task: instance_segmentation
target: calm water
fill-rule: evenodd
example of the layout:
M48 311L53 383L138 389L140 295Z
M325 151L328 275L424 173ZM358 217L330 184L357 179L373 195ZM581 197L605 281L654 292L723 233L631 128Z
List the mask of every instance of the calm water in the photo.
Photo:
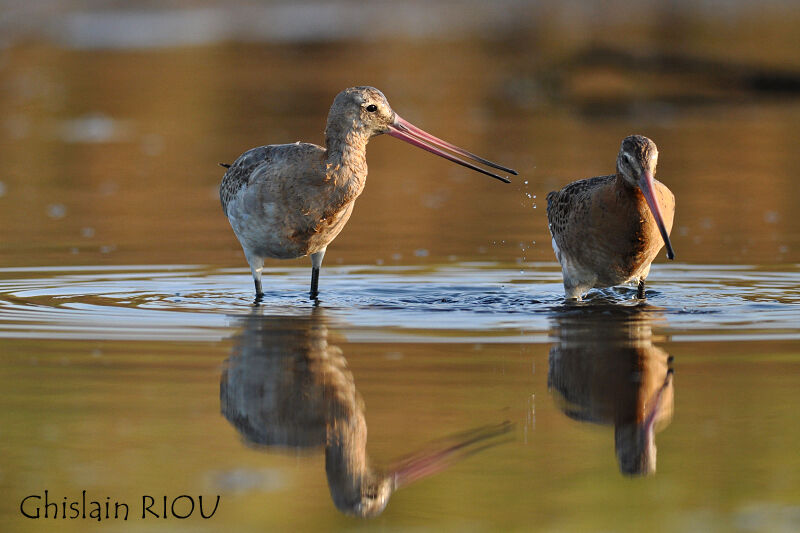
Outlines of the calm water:
M251 25L241 44L221 27L202 25L220 14L200 7L188 16L127 12L117 21L92 11L64 14L63 32L43 23L10 33L0 53L0 455L0 530L36 532L49 524L20 515L20 501L30 495L72 502L127 503L129 520L103 519L103 530L333 530L748 531L800 531L800 285L799 98L790 88L799 66L793 5L775 2L756 19L745 10L650 11L633 33L613 14L577 12L578 18L507 1L503 10L451 18L446 3L439 7L443 36L412 23L415 10L392 12L398 33L388 40L344 23L314 40L305 33L313 18L288 16L277 38L271 26ZM320 307L306 300L310 270L306 260L267 264L264 302L254 307L250 274L217 200L220 167L253 145L301 140L320 142L326 110L338 90L358 83L381 87L399 114L438 135L521 171L512 184L506 186L383 137L371 141L369 182L346 229L328 250L322 273ZM633 301L632 287L592 292L582 304L566 305L545 222L544 196L572 180L611 172L621 138L633 132L649 135L660 146L658 177L676 193L675 263L658 258L648 280L647 303ZM390 479L406 481L371 518L357 518L348 487ZM209 514L220 497L213 518L163 519L163 502L187 494ZM152 28L147 47L123 30L131 24ZM84 519L51 519L67 530L85 531ZM220 38L203 40L191 29L199 25ZM141 514L147 496L159 517ZM188 512L188 498L181 498L174 510ZM359 20L376 22L378 7ZM248 10L230 12L246 21Z

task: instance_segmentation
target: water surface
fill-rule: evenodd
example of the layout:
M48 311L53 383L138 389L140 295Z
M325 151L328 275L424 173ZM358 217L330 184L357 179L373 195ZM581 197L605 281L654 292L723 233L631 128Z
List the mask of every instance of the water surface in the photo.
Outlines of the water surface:
M583 304L564 304L555 264L526 265L522 270L483 262L433 267L343 267L326 269L320 306L305 300L308 269L271 269L264 275L271 288L260 305L254 306L247 271L196 266L4 269L0 281L2 320L6 468L2 480L10 494L45 490L74 500L85 489L91 496L129 502L138 509L143 493L222 495L219 515L210 522L194 521L193 527L216 529L220 522L247 528L350 526L326 472L324 408L313 407L314 390L330 390L359 422L370 431L362 449L375 469L382 472L404 456L437 453L483 428L509 428L507 439L500 433L444 462L433 476L399 489L375 521L396 527L519 528L534 520L546 529L674 530L721 523L721 530L754 523L762 530L795 525L798 474L793 403L797 398L800 335L796 309L800 276L796 266L777 273L748 267L666 266L653 269L647 303L633 300L634 287L592 292ZM18 501L5 501L3 514L14 526L33 526L14 517Z

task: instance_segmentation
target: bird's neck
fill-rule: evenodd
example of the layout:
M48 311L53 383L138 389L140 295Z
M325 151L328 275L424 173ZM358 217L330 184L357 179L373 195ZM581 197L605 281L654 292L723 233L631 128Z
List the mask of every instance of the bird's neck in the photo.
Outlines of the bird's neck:
M361 501L364 485L373 475L366 453L366 426L362 412L357 415L338 417L327 421L327 439L325 451L325 465L329 486L334 502L338 508L348 511L354 509L357 503Z
M343 131L334 131L329 127L326 131L326 149L325 168L326 178L333 188L338 200L344 204L348 203L356 198L362 192L367 176L366 147L369 137L359 130L353 128Z
M616 175L615 173L616 179L615 186L620 189L632 190L636 188L629 183L628 183L620 170L617 170Z
M614 186L618 194L632 202L632 204L642 204L646 206L645 200L640 188L633 185L625 179L621 172L618 171L614 182Z

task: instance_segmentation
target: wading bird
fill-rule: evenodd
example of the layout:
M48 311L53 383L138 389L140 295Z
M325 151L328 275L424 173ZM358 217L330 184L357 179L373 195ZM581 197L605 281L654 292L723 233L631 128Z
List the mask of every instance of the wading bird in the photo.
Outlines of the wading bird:
M662 247L666 245L668 259L675 259L669 236L673 222L675 204L674 195L666 186L654 179L658 153L655 143L646 137L635 135L623 139L617 161L617 174L580 180L547 195L547 214L554 252L562 268L566 298L580 300L583 294L593 287L607 287L633 282L638 282L637 298L645 298L645 281L653 261Z
M652 323L656 317L649 306L595 305L591 307L565 310L554 314L552 330L557 341L549 351L548 387L559 409L574 420L604 425L613 425L615 449L620 473L631 476L647 476L656 473L657 455L656 434L668 426L673 416L674 393L672 358L665 350L653 344Z
M307 143L262 146L246 151L227 169L220 187L220 197L223 209L243 249L253 275L257 299L263 296L261 281L264 258L289 259L311 255L312 273L310 296L313 301L317 298L319 272L327 246L340 233L351 214L355 201L363 190L367 176L366 145L370 138L382 134L388 134L461 165L508 183L510 179L488 171L440 149L445 149L496 169L516 175L516 171L496 164L431 135L406 121L395 113L382 93L373 87L355 87L344 90L336 96L329 112L325 133L325 147Z
M345 514L368 518L380 515L396 490L443 471L463 460L492 447L511 442L513 425L509 422L479 427L438 439L382 468L375 464L367 450L367 423L364 403L342 350L329 342L329 327L321 308L316 308L310 316L265 316L254 313L241 318L242 330L237 337L220 379L220 401L222 414L236 428L247 444L269 451L287 451L296 456L305 451L324 449L325 467L331 497L336 507ZM404 407L399 405L391 415L401 420ZM403 442L396 448L408 448Z

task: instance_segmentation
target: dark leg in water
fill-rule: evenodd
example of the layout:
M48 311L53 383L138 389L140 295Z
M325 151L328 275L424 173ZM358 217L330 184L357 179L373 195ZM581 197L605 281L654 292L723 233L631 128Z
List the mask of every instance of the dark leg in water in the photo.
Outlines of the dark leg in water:
M317 300L319 292L318 291L318 286L320 270L323 258L326 250L322 250L311 255L312 265L311 287L309 296L311 300Z
M640 279L639 282L637 292L637 298L640 299L645 299L645 279Z
M311 284L310 293L309 295L311 300L316 300L318 296L318 286L319 274L320 270L316 267L312 267Z
M256 294L255 299L255 303L260 303L262 300L264 295L262 289L261 280L259 279L254 279L255 290Z
M263 257L249 254L245 248L245 254L253 277L256 296L256 303L260 302L263 297L262 284L261 280L263 267Z

